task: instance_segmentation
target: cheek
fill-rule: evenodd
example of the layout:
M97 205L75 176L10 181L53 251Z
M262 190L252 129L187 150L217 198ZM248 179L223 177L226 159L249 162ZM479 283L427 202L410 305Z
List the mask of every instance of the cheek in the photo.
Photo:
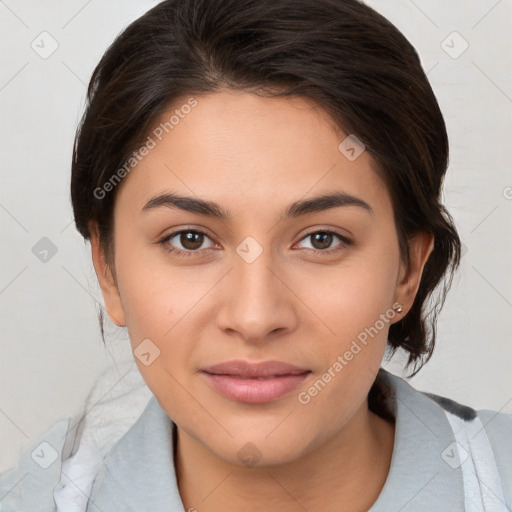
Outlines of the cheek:
M156 340L162 338L172 327L171 321L177 295L168 287L164 287L160 280L138 273L137 279L127 278L122 281L122 297L127 327L133 345L137 344L143 339L148 338Z
M394 320L395 313L391 307L393 300L393 265L384 260L378 265L370 265L361 257L356 263L330 271L329 278L324 280L319 276L309 282L303 281L303 294L309 288L307 304L318 316L308 313L309 321L302 326L310 331L310 336L318 341L311 356L312 360L323 361L316 380L300 395L298 402L313 417L317 417L334 426L338 426L359 408L374 380L382 361L387 341L389 327ZM343 417L339 410L331 404L342 404Z
M116 268L121 299L131 346L136 357L139 346L145 342L150 350L152 346L147 340L156 345L157 349L152 350L156 352L165 350L164 342L170 336L166 336L173 326L174 312L180 299L180 293L176 292L177 283L163 275L160 268L148 258L148 251L140 248L140 241L129 240L129 235L125 235L126 239L119 235L119 238L124 241L116 246ZM139 366L142 373L151 369L151 366Z
M391 258L385 256L376 262L371 253L365 254L361 252L341 261L338 266L325 267L306 277L304 275L298 276L294 286L298 291L297 295L304 298L306 316L316 323L318 330L338 344L345 344L378 321L382 314L392 315L391 307L394 296L394 277L396 270Z
M129 230L119 226L116 241L116 266L123 309L125 314L128 330L132 332L135 338L146 337L161 338L172 326L172 322L175 315L191 294L192 287L184 285L181 273L172 268L172 264L166 264L165 258L166 254L163 248L143 241Z
M184 285L178 274L159 273L155 267L137 264L133 256L124 260L121 292L125 312L126 324L135 361L144 380L155 396L163 403L174 397L170 409L179 416L192 414L193 408L187 401L187 396L180 383L187 382L191 369L187 363L193 360L192 355L195 349L193 330L191 324L194 314L186 315L197 300L198 289L195 293ZM139 270L130 272L136 268Z
M178 378L188 371L187 362L191 360L200 326L197 320L201 298L206 295L212 284L206 273L197 272L193 267L179 269L165 262L165 257L152 250L142 249L115 253L118 257L117 267L120 293L132 350L140 370L150 388L158 388L158 383L169 385L169 372ZM142 353L149 353L154 360L146 365L144 359L137 357Z

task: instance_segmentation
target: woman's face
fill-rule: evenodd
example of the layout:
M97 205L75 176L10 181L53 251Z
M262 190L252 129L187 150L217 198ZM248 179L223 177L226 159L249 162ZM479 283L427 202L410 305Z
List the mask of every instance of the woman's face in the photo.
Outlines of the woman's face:
M197 97L195 107L186 108L188 98L173 107L160 121L167 122L176 109L181 114L152 131L145 154L120 185L114 211L115 227L114 241L117 288L107 279L100 277L108 313L117 324L126 325L140 372L162 407L183 432L221 458L236 463L272 464L294 460L338 435L360 411L366 410L366 397L383 358L389 326L401 318L412 303L421 272L409 274L401 267L390 195L373 169L371 155L338 131L324 111L303 99L265 98L245 92L223 92ZM277 361L296 366L298 375L283 367L256 368L250 379L239 364L216 372L211 366L234 361L250 363ZM187 197L177 207L164 194ZM338 200L314 201L323 195L338 195ZM405 309L400 315L390 308L398 301ZM93 250L98 272L98 244L93 238ZM342 205L342 194L357 199ZM428 256L425 242L422 257ZM225 213L225 219L211 213Z

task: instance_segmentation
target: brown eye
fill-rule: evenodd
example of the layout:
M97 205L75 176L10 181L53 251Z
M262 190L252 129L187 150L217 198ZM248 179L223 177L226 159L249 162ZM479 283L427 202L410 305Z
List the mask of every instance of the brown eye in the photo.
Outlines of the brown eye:
M312 245L317 249L325 249L329 248L332 243L333 239L333 235L329 233L320 232L310 235L312 240Z
M203 233L196 232L192 231L184 231L179 234L179 240L183 247L188 250L196 250L200 248L203 242L204 237Z
M183 230L177 231L168 235L159 242L168 252L174 253L178 256L187 256L200 255L209 248L213 247L213 244L206 248L202 247L206 239L211 239L205 232L189 229Z
M303 237L302 241L307 239L311 240L311 250L316 253L331 253L342 249L352 244L351 240L340 234L329 230L322 230L310 233ZM336 238L341 241L333 247L332 246Z

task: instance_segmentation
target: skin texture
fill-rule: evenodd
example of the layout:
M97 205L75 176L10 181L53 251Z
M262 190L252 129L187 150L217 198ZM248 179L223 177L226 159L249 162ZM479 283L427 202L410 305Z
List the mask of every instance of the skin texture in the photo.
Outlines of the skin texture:
M95 234L91 238L93 259L108 313L115 324L127 327L133 349L148 338L161 352L148 366L136 359L142 376L164 410L178 426L177 469L179 488L186 510L215 511L263 510L296 511L366 511L377 499L388 473L394 441L394 426L367 409L367 395L383 358L389 326L404 316L413 304L424 265L433 247L432 234L421 233L411 240L411 266L401 265L391 202L386 188L374 170L375 163L367 151L351 162L337 147L346 136L321 108L302 98L264 98L248 92L224 91L197 97L198 105L135 167L120 186L114 212L115 281ZM210 387L199 369L234 358L248 361L281 360L312 370L298 390L264 405L233 402ZM357 335L373 324L398 301L403 308L306 406L298 402L298 394L307 389L346 352ZM344 206L285 220L280 215L292 202L341 189L370 203L374 216L358 206ZM233 215L229 222L164 206L141 214L142 207L154 196L165 191L217 202ZM235 250L250 235L262 247L262 253L250 264ZM163 245L158 243L164 236L185 228L205 231L207 236L192 244L178 235ZM335 236L323 245L310 235L329 228L354 241L348 246ZM244 465L238 453L244 446L258 460L251 466ZM204 253L181 258L164 247L186 250L205 249Z

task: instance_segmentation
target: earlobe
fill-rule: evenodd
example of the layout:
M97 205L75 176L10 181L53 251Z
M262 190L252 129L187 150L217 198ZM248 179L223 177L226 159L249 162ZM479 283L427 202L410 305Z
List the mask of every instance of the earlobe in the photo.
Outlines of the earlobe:
M404 314L411 308L419 288L424 267L430 255L434 249L434 237L431 232L421 231L414 236L409 243L410 257L410 263L407 269L402 266L395 294L396 298L395 300L403 306Z
M95 224L91 223L90 226L92 259L96 274L99 282L107 313L111 320L114 324L121 327L125 326L125 317L118 288L117 284L111 269L107 263L104 250L100 243L99 233Z

